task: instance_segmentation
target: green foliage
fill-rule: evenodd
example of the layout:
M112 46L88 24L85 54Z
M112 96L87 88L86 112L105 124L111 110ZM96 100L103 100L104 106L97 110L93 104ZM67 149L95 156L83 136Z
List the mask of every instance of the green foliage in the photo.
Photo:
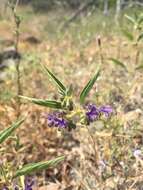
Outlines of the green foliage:
M134 69L138 70L142 70L143 68L143 64L141 64Z
M138 39L137 37L137 42L138 42L143 39L143 33L139 34Z
M80 100L81 104L83 104L85 100L85 99L92 88L94 84L98 78L100 74L100 69L97 69L97 71L94 77L91 79L90 80L86 85L82 91L80 95Z
M125 17L126 17L128 21L130 21L131 24L135 24L136 22L134 18L128 15L125 15Z
M126 19L132 24L132 28L135 30L135 34L133 30L131 31L133 32L128 32L127 28L126 30L123 30L124 35L130 40L132 40L130 41L136 40L136 44L137 43L143 38L143 14L134 14L134 16L125 15Z
M123 68L126 70L128 69L126 67L125 64L118 60L114 58L110 58L109 60L114 64Z
M72 109L73 103L71 99L72 95L73 92L71 87L67 88L63 85L63 84L48 68L44 66L44 71L45 69L47 73L54 83L55 84L58 86L59 92L62 96L62 97L60 102L53 100L46 100L31 98L23 96L20 96L20 98L22 98L32 102L32 103L43 106L51 108L60 109ZM80 95L80 103L83 104L85 100L85 99L89 93L100 74L100 68L98 68L96 72L96 73L93 78L89 80L89 81L86 85L82 91Z
M64 160L65 157L64 156L60 156L55 159L52 159L52 160L35 163L31 163L23 166L22 168L18 169L16 168L20 167L17 165L16 164L14 168L11 162L6 163L6 164L2 162L0 164L0 171L1 181L0 179L1 184L5 186L5 184L8 189L13 189L13 182L14 178L22 176L25 176L31 174L31 173L46 169L50 167L53 167L60 163L60 162ZM12 126L6 129L1 132L0 133L0 144L4 142L8 137L10 137L13 132L23 123L25 119L19 119L11 125ZM15 138L12 139L15 141L16 141L16 146L20 147L19 146L19 139ZM18 184L20 184L20 186L23 186L23 182L20 179L22 178L18 178ZM17 150L16 148L15 150ZM0 187L1 189L1 185Z
M49 161L45 161L37 163L32 163L25 165L20 169L17 170L15 176L14 174L14 178L24 175L28 175L34 172L35 172L46 169L50 167L56 166L57 164L64 160L65 157L63 156L61 156L57 158Z
M35 104L46 107L58 109L61 109L61 103L53 100L45 100L33 98L31 98L23 96L19 96L19 97L27 100Z
M12 126L6 129L1 132L0 133L0 144L4 142L19 126L20 128L20 126L24 121L26 119L21 119L17 121L12 124Z
M61 93L64 94L65 94L66 90L66 88L58 78L45 66L43 66L46 71L47 72L49 76L58 87Z

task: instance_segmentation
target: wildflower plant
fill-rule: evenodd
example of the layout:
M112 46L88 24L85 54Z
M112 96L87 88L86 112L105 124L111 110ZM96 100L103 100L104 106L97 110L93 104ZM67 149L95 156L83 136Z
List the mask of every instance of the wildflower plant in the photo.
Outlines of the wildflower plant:
M142 13L140 14L134 14L134 16L125 15L125 17L131 25L132 29L130 32L127 28L123 29L123 33L127 38L128 40L132 42L136 49L135 60L136 68L137 70L141 68L140 67L142 68L142 65L137 65L139 62L140 55L141 51L140 44L143 39L143 15Z
M19 2L19 0L14 1L8 0L8 5L10 9L12 12L13 20L14 18L15 28L14 32L15 34L15 44L14 42L15 52L17 52L18 54L19 50L20 34L20 30L22 19L22 17L21 16L17 14L17 9ZM16 73L17 77L16 81L17 87L17 115L19 118L20 114L20 106L21 104L19 96L20 95L22 94L21 76L20 65L21 65L20 58L16 60L15 65Z
M1 154L0 167L0 189L3 190L32 190L33 188L34 183L33 179L31 180L29 180L26 176L34 172L48 168L54 166L64 160L64 156L61 156L55 159L49 161L45 161L36 163L33 163L27 164L23 166L21 165L20 167L18 164L14 164L12 161L10 162L5 161L3 158L3 154L4 154L3 150L3 146L1 146L0 149ZM7 139L12 137L12 133L18 128L19 128L24 121L25 119L21 118L23 119L20 119L15 122L9 127L0 132L0 145L2 145ZM15 180L17 184L15 186Z
M81 92L78 99L79 103L73 99L73 91L71 86L67 88L49 69L45 66L43 66L44 69L47 73L50 78L53 82L58 88L58 90L60 97L59 101L55 100L50 100L46 99L46 100L31 98L23 96L19 96L36 104L54 109L54 111L48 114L45 114L45 118L47 119L48 125L50 127L56 127L59 129L68 129L69 131L76 128L79 125L88 125L92 122L96 121L98 119L103 115L108 118L113 111L111 107L111 106L106 105L102 106L97 106L93 103L91 102L87 104L85 101L86 98L100 74L100 68L98 68L94 76L90 79Z
M141 46L140 46L143 39L143 15L142 13L140 14L134 14L134 16L125 15L125 17L128 22L131 26L130 29L126 27L122 29L122 32L123 34L133 46L134 48L135 46L135 58L132 59L135 60L135 70L139 70L143 68L143 64L138 64L140 61L141 50ZM125 70L124 71L128 72L130 71L129 67L127 67L125 63L122 61L118 59L112 57L108 59L110 60L110 61L117 66L118 66Z
M131 24L133 29L132 32L128 31L127 29L123 30L124 35L131 41L136 41L136 43L138 43L142 40L143 36L143 15L142 13L140 14L134 14L134 16L125 15L125 17Z
M100 68L98 68L94 75L88 82L85 86L80 93L78 98L74 98L74 94L72 89L71 86L67 87L45 66L43 66L44 71L46 71L46 72L55 85L57 86L59 94L59 100L39 99L26 97L24 96L20 96L20 97L29 101L35 104L47 107L52 109L53 110L48 113L44 114L44 116L47 121L48 126L50 127L54 127L61 131L61 132L66 131L64 130L71 131L76 129L84 128L87 132L87 134L91 141L91 146L93 151L94 159L94 168L95 170L99 168L101 160L100 155L99 147L97 139L93 133L91 131L90 124L100 119L100 120L104 118L105 124L107 120L110 117L113 112L113 110L111 106L107 105L97 105L93 102L86 101L86 98L97 80L101 73ZM94 173L94 177L95 179L100 178L99 175L101 176L102 175L100 171L98 169L98 171L99 176Z

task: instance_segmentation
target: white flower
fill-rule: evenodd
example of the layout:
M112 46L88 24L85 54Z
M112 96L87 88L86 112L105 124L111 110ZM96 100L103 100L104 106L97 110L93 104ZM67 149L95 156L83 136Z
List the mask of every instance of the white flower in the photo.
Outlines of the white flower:
M136 149L133 153L134 157L137 158L141 158L142 154L142 153L140 149Z

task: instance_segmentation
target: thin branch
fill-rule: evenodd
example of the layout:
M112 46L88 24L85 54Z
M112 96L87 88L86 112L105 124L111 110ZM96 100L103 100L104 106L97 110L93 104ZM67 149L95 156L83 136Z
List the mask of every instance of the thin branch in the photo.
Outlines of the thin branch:
M61 29L64 29L69 26L69 24L75 20L80 14L86 10L87 10L88 7L93 5L94 4L94 0L92 0L80 6L78 10L65 22Z

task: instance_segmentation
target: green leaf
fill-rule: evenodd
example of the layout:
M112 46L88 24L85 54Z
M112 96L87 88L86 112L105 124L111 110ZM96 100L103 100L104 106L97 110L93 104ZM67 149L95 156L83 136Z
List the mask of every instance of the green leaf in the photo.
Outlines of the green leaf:
M42 106L51 108L60 109L62 108L61 104L62 103L57 101L51 100L46 100L48 99L45 100L41 99L31 98L23 96L19 96L19 97L27 100L35 104Z
M138 15L136 11L134 14L134 19L136 22L139 18L139 13Z
M126 66L120 61L114 58L109 58L110 62L111 60L113 64L114 63L116 65L120 66L126 70L127 70Z
M45 72L47 72L49 76L58 87L61 92L65 93L66 89L66 88L58 78L45 66L42 66L45 68L43 69L47 71Z
M138 70L143 69L143 64L141 64L134 69Z
M1 132L0 133L0 144L4 142L18 127L23 123L25 119L21 119L19 120L18 120L14 123L10 126L12 127L7 128Z
M32 163L24 165L22 168L17 170L13 178L14 178L25 175L29 175L31 173L46 169L50 167L56 166L57 164L64 160L65 157L63 156L61 156L57 158L49 161L45 161L36 163Z
M138 42L143 39L143 33L141 33L138 38L137 40Z
M126 38L127 36L128 40L133 41L134 39L134 38L133 34L128 31L123 29L122 31Z
M138 21L138 23L140 26L143 22L143 15L141 15Z
M100 74L100 69L98 69L96 73L92 79L90 79L90 80L86 85L82 91L80 95L80 102L83 103L84 103L84 101L86 97L92 88L94 84L98 78Z
M137 23L136 22L134 18L129 16L130 15L125 15L126 18L133 24Z
M67 90L66 92L66 96L71 96L73 93L73 88L71 84L70 86Z

